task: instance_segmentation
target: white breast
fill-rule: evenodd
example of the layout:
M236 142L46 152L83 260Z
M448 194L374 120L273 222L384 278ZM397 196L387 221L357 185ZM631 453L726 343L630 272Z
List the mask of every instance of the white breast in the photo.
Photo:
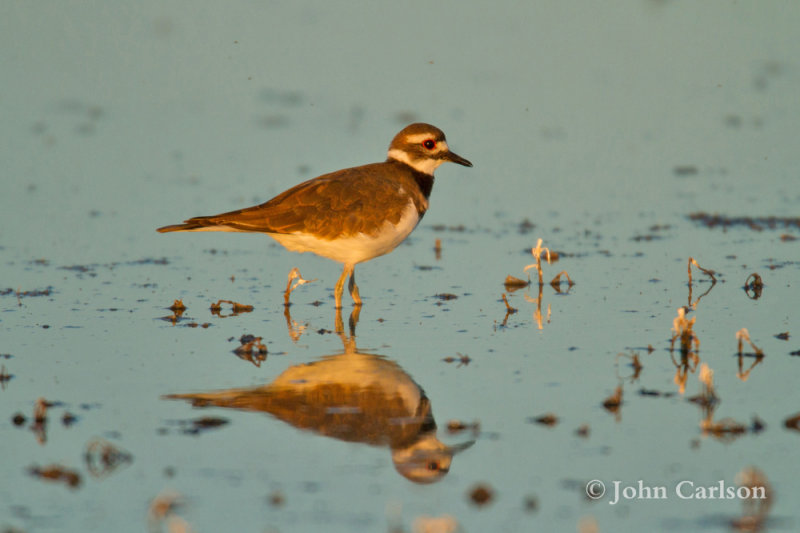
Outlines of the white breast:
M311 252L341 263L353 265L386 254L398 246L413 230L418 224L420 217L413 201L409 201L397 225L385 222L378 233L374 236L370 236L363 233L348 237L332 240L322 239L310 234L301 233L285 234L269 234L286 248L291 251L300 252Z

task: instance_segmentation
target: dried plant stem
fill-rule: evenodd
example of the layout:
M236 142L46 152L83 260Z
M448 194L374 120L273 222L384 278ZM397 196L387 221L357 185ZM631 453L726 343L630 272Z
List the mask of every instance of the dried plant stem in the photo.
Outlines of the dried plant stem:
M541 257L544 252L548 265L551 260L551 253L549 249L541 246L543 241L541 238L537 240L537 245L531 249L531 252L536 261L536 263L529 265L524 268L524 272L534 267L538 273L538 282L541 287L543 284L543 275L541 265Z
M307 280L303 279L299 270L296 266L289 272L288 278L287 287L284 294L284 306L288 307L291 305L290 300L290 296L291 292L301 285L315 281L317 279ZM292 286L292 281L296 279L298 280Z
M692 273L691 269L692 265L693 265L711 278L712 282L716 282L715 272L712 270L706 269L700 266L697 261L693 257L689 257L687 266L689 282L690 286L692 283Z
M573 287L574 283L571 279L565 270L558 273L551 281L550 283L557 291L560 285L561 279L560 279L562 275L566 277L567 281L569 287Z
M754 344L750 338L748 330L745 327L736 332L736 338L738 342L738 355L741 357L743 354L743 342L746 341L751 347L754 351L755 355L759 358L764 357L763 351Z

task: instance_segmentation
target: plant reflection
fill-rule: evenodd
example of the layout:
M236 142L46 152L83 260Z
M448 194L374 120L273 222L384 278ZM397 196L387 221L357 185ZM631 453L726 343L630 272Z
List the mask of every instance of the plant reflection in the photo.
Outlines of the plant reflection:
M171 394L164 398L186 400L196 407L220 407L267 413L297 428L344 441L389 447L396 471L415 483L431 483L442 479L448 472L454 455L472 445L474 440L450 447L439 440L430 402L424 392L398 364L384 356L359 352L353 335L349 337L339 333L345 347L342 353L322 357L314 362L291 366L270 384L249 388L239 388L192 394ZM350 317L351 333L358 317ZM337 329L343 326L337 313Z
M626 377L630 378L630 383L635 383L639 379L643 366L640 360L638 353L632 351L630 354L618 353L616 357L615 365L617 368L617 377L621 382L624 378L619 373L618 363L620 358L627 358L632 361L628 364L632 369L631 375Z
M284 310L284 315L290 339L296 344L308 328L308 324L302 324L293 319L290 310L290 305L285 305ZM350 336L354 337L357 324L359 320L361 310L361 306L356 306L350 314L348 323ZM336 308L334 317L335 323L335 332L340 336L344 335L344 325L340 308ZM331 331L323 330L319 330L329 333ZM348 342L343 337L343 342Z
M713 377L714 373L708 365L704 363L700 366L699 377L701 384L701 393L688 399L699 406L703 417L700 423L700 428L704 436L711 436L725 442L729 442L745 434L749 431L757 433L763 429L763 424L755 417L751 429L744 424L728 417L715 421L715 412L720 403L720 399L715 389Z
M33 419L34 421L31 427L31 429L34 433L39 444L44 445L47 441L47 433L46 429L47 425L47 410L52 404L40 396L37 400L35 405Z
M87 469L92 476L96 478L103 478L108 476L121 466L129 464L133 461L133 456L129 453L121 449L110 442L100 438L93 438L87 445L84 457Z
M700 342L693 329L696 320L696 316L689 320L685 318L687 308L682 307L677 309L677 315L673 322L673 334L670 345L670 357L676 368L676 372L674 380L679 389L680 394L684 394L689 372L694 373L700 360L698 353ZM679 340L681 357L680 363L675 360L673 353L676 340Z
M736 483L741 487L748 489L748 494L757 489L762 489L764 498L747 497L742 499L742 517L733 520L730 525L734 531L750 532L763 531L769 521L768 515L774 501L774 491L765 474L756 467L751 466L743 469L736 475Z

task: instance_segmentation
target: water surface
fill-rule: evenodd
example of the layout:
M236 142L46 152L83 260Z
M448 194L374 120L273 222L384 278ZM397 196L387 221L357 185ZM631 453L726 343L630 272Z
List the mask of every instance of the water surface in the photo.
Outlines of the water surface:
M737 475L752 465L768 480L772 496L764 524L769 530L795 530L800 519L793 504L800 490L792 458L800 435L785 422L797 414L798 205L798 9L791 4L753 5L634 1L576 8L562 3L507 6L417 3L358 8L320 3L145 4L128 6L4 3L0 10L3 69L0 219L0 359L2 367L0 526L26 531L138 531L168 527L147 514L153 500L183 502L166 514L198 531L411 531L417 517L450 515L466 531L573 530L597 525L600 531L725 531L748 510L739 499L680 499L677 484L737 487ZM425 120L443 128L453 149L473 161L474 169L449 165L439 169L429 212L408 241L393 253L357 268L364 306L351 332L349 300L338 328L331 293L340 267L321 258L288 253L264 236L233 234L158 235L155 227L265 201L295 183L330 170L383 159L389 140L406 122ZM334 428L246 407L198 406L169 396L263 390L294 371L340 360L343 368L314 378L324 385L342 383L356 353L380 387L339 386L332 404L308 402L291 410L335 416ZM443 450L433 483L416 483L397 467L396 449L421 437ZM508 274L527 280L532 248L540 238L560 259L543 267L545 283L510 292L502 285ZM680 306L688 306L699 348L669 347ZM611 506L614 482L636 488L665 486L668 499L628 499ZM293 293L288 322L282 300L287 274L295 265L312 282ZM703 392L702 364L713 370L714 410L687 400ZM234 354L243 335L259 337L267 353ZM689 256L715 272L716 283L695 268L691 290L686 281ZM584 492L589 480L603 481L610 493L594 502ZM374 411L344 397L353 390L375 407L372 420L347 418ZM747 343L740 358L735 333L745 327L763 358ZM765 282L759 298L742 288L755 271ZM710 227L692 213L726 216L730 224ZM564 269L576 285L552 288L548 280ZM231 304L210 310L221 299L254 307L233 317ZM491 489L488 503L475 505L472 495L477 486ZM44 424L33 421L38 398L49 403ZM168 308L179 298L187 308L179 318ZM556 424L536 423L545 414L555 414ZM606 401L621 389L621 405ZM467 428L448 431L452 420Z

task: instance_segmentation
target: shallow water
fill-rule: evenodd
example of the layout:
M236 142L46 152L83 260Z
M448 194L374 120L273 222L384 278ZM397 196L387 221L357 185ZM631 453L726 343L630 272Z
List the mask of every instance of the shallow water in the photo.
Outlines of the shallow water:
M736 486L737 475L752 464L771 486L768 514L759 517L768 530L795 530L800 520L794 505L800 486L793 458L800 434L785 423L797 413L798 331L800 160L796 147L799 9L789 4L751 7L711 1L698 6L642 0L575 9L559 4L483 10L482 6L416 4L357 10L320 4L148 5L124 8L4 3L0 10L3 187L0 202L0 527L28 531L142 531L182 519L195 531L412 531L418 517L450 515L464 531L557 531L728 530L748 509L740 499L680 499L676 487ZM234 234L156 234L155 227L265 201L298 181L335 169L381 159L392 135L413 119L429 121L444 129L454 150L473 161L475 168L441 167L426 218L398 250L357 268L364 308L351 328L349 299L338 328L331 292L341 267L321 258L288 253L265 236ZM251 395L262 403L286 376L318 394L296 394L283 415L242 407L197 406L169 395ZM400 445L422 441L441 447L434 483L418 484L401 474ZM561 257L543 268L545 283L510 292L502 284L509 274L525 280L537 239ZM673 323L680 306L689 306L697 345L670 348ZM710 413L688 399L702 394L701 365L710 367L718 401ZM282 302L287 274L295 265L312 282L294 291L288 319ZM667 498L613 500L614 485L639 489L638 482ZM235 354L243 334L259 337L267 353ZM160 521L148 515L152 501L181 501ZM292 373L332 362L337 370L297 380ZM603 481L609 493L595 501L585 495L589 480ZM696 268L688 287L688 257L715 271L716 283ZM764 279L759 298L743 288L751 272ZM746 342L740 357L735 333L745 327L763 358ZM732 223L710 227L692 213L719 214ZM548 280L564 269L576 285L553 288ZM489 502L478 506L470 495L477 485L490 488ZM45 424L33 421L38 397L48 401ZM231 303L210 310L219 299L254 306L233 316ZM168 308L179 298L187 308L179 318ZM558 417L554 426L534 421L548 412ZM53 480L30 473L54 465ZM622 404L604 403L620 387ZM457 433L447 429L451 420L468 426Z

